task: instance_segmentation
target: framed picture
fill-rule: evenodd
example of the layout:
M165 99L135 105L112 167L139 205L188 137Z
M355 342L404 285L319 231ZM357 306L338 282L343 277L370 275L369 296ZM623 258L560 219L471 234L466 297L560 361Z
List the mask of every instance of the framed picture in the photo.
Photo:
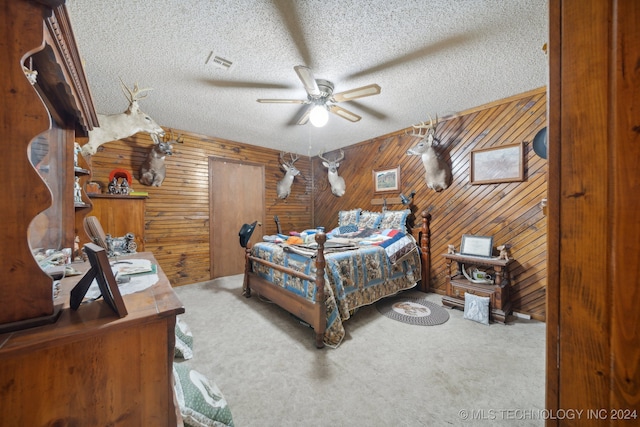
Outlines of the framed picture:
M400 167L395 168L377 171L373 171L374 189L375 192L393 191L398 191L400 186Z
M523 143L514 144L483 149L471 151L470 184L483 184L524 181L523 152Z
M485 257L492 257L493 247L493 237L489 236L479 236L466 234L462 236L462 240L460 248L460 254L463 255Z
M70 300L70 306L73 310L77 310L81 304L90 286L95 279L101 292L103 298L109 307L121 318L128 314L122 297L108 259L105 249L92 243L89 243L83 246L90 263L90 268L71 291Z

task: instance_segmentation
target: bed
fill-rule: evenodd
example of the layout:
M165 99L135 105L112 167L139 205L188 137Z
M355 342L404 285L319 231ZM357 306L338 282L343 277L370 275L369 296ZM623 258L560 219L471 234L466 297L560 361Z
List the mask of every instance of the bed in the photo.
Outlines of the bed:
M341 211L338 229L350 231L337 234L335 229L328 233L317 229L312 238L297 244L266 241L247 246L245 250L245 271L243 287L243 295L249 299L254 292L274 303L309 325L314 330L316 347L321 348L327 345L335 348L340 344L345 334L343 323L354 313L356 309L415 286L421 281L421 290L427 290L430 266L429 231L430 215L423 211L421 227L407 230L405 224L408 211L390 211L396 214L366 212L359 210ZM390 221L376 223L369 217L384 215L392 217ZM366 230L379 230L380 237Z

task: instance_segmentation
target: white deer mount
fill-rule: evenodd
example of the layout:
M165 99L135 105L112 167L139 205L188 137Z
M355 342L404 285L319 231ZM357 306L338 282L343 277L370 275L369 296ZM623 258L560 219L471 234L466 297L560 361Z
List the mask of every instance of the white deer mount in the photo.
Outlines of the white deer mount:
M301 172L295 168L294 163L298 160L298 156L294 156L293 154L289 153L291 159L288 163L285 159L286 154L281 152L280 154L281 166L285 172L285 176L281 180L277 182L277 194L278 198L284 199L289 196L294 178Z
M139 132L147 132L151 134L164 135L164 130L152 119L139 108L138 101L145 98L148 94L141 96L141 93L148 92L151 88L138 89L138 83L134 84L133 90L131 90L121 81L124 91L126 89L125 95L129 101L129 108L124 112L119 114L107 115L97 114L100 126L92 129L88 134L88 142L82 146L82 153L85 157L95 154L100 146L106 143L128 137Z
M328 169L328 179L331 186L332 193L336 196L340 197L344 195L346 190L346 186L344 178L339 176L337 170L340 164L339 162L344 159L344 153L342 149L340 151L340 156L334 160L329 160L324 157L323 158L324 150L319 153L319 158L323 160L323 166Z
M180 134L176 138L170 129L170 136L164 135L161 141L156 134L149 134L154 142L145 160L140 167L140 181L143 185L160 187L166 176L166 172L165 157L173 155L173 143L184 143Z
M417 155L421 157L425 171L425 177L428 188L438 192L449 187L451 180L451 171L449 165L439 157L434 148L437 123L437 115L435 124L429 115L430 121L429 125L425 121L413 126L412 136L421 136L422 138L418 144L406 151L406 155Z

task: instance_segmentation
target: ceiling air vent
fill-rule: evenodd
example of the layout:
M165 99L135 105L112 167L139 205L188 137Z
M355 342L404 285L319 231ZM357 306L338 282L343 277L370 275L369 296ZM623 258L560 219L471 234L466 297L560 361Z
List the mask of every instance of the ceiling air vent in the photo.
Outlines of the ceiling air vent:
M227 70L228 69L232 66L232 62L228 60L218 56L214 56L212 51L205 62L207 65L210 61L215 67Z

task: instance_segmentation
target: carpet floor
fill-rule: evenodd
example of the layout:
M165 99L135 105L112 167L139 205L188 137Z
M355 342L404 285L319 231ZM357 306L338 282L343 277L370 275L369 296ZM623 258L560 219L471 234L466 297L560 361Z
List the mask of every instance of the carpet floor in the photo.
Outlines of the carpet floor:
M461 310L447 310L450 317L445 323L429 327L407 324L385 317L372 305L359 309L345 324L347 336L338 348L315 349L312 330L278 307L255 296L248 299L241 296L242 276L238 275L175 288L187 311L181 316L191 329L194 337L194 358L185 362L215 382L226 396L237 427L256 426L494 426L543 426L545 387L545 323L515 318L508 325L494 324L486 325L463 319ZM405 295L429 300L441 307L440 295L409 291Z

